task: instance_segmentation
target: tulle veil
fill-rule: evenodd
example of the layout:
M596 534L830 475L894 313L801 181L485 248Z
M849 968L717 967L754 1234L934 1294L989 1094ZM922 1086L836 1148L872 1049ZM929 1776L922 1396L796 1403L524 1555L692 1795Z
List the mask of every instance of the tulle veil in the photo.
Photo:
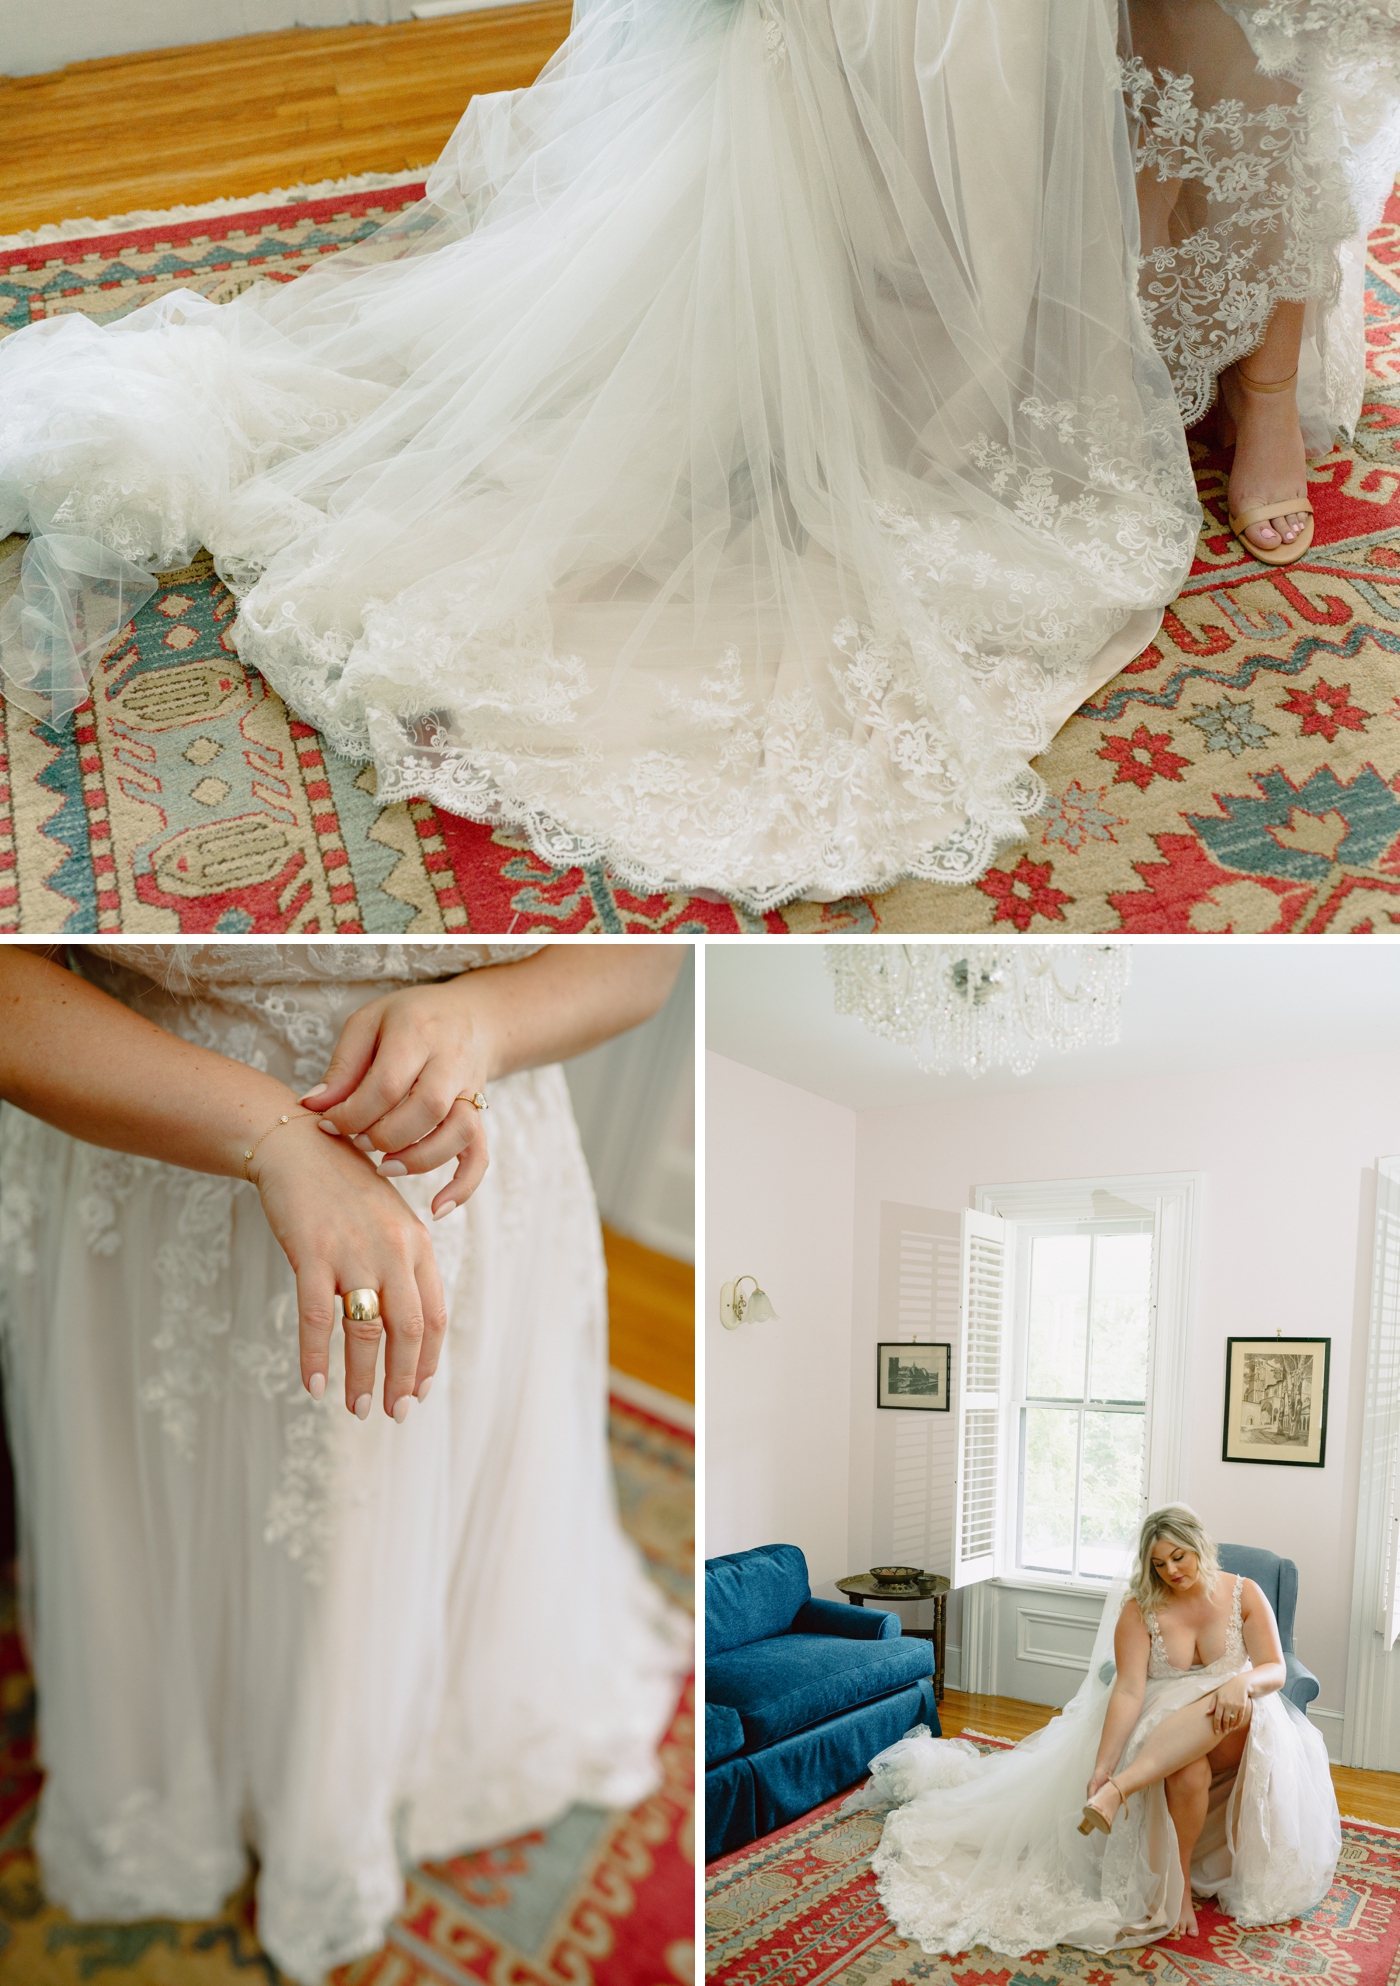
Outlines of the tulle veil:
M1110 1583L1086 1676L1062 1714L1011 1749L982 1757L971 1743L936 1740L920 1726L871 1761L871 1780L846 1806L893 1809L873 1861L885 1907L905 1934L925 1926L931 1950L962 1951L982 1942L1019 1956L1057 1942L1104 1951L1161 1936L1160 1917L1180 1899L1164 1892L1137 1897L1140 1844L1132 1827L1081 1836L1078 1826L1116 1673L1114 1638L1132 1574L1129 1556Z

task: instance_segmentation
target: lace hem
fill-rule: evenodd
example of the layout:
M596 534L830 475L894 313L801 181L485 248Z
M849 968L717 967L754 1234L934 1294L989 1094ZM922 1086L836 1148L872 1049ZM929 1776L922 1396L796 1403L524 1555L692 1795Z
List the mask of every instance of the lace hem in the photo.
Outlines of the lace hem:
M1359 411L1357 389L1364 362L1358 326L1343 321L1343 246L1376 223L1400 158L1400 35L1390 0L1219 0L1239 29L1241 69L1234 86L1254 91L1253 105L1234 94L1205 102L1195 77L1131 57L1123 64L1123 86L1133 127L1139 183L1176 184L1174 239L1147 243L1140 262L1140 298L1149 329L1170 370L1184 424L1199 420L1214 401L1219 373L1259 348L1276 304L1289 301L1315 304L1321 414L1331 428L1349 427Z

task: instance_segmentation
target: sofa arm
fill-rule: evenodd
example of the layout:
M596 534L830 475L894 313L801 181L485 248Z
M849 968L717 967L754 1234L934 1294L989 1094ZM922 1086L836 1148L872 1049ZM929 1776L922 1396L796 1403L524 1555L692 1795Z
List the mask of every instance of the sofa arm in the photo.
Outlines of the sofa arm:
M1293 1653L1285 1655L1286 1680L1282 1692L1305 1714L1308 1704L1319 1694L1320 1686L1316 1678Z
M898 1615L868 1608L810 1598L800 1608L788 1631L794 1633L835 1635L853 1639L895 1638L903 1632Z

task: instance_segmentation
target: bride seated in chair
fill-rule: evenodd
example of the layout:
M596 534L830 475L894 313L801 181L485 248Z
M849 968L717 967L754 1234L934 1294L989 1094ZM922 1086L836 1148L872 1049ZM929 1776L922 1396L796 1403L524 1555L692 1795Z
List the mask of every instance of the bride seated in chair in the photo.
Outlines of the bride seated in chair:
M1174 1504L1149 1515L1141 1529L1132 1573L1110 1591L1088 1677L1061 1717L1010 1751L982 1760L968 1746L915 1734L878 1756L862 1804L894 1805L874 1860L883 1901L898 1930L932 1952L961 1952L978 1943L1017 1956L1058 1943L1102 1951L1197 1933L1193 1895L1211 1897L1239 1924L1291 1920L1317 1904L1330 1887L1340 1847L1340 1824L1323 1739L1283 1692L1286 1666L1272 1607L1254 1580L1221 1574L1216 1547L1190 1508ZM1080 1785L1088 1803L1074 1810Z

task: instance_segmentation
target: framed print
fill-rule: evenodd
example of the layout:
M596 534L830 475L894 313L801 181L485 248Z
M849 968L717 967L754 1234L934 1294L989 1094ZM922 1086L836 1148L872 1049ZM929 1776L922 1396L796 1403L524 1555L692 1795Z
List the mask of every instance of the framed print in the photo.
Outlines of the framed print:
M939 1412L948 1412L951 1348L949 1344L903 1342L880 1342L877 1347L877 1406L881 1408Z
M1231 1338L1227 1340L1226 1402L1223 1457L1227 1461L1322 1467L1325 1463L1330 1338Z

